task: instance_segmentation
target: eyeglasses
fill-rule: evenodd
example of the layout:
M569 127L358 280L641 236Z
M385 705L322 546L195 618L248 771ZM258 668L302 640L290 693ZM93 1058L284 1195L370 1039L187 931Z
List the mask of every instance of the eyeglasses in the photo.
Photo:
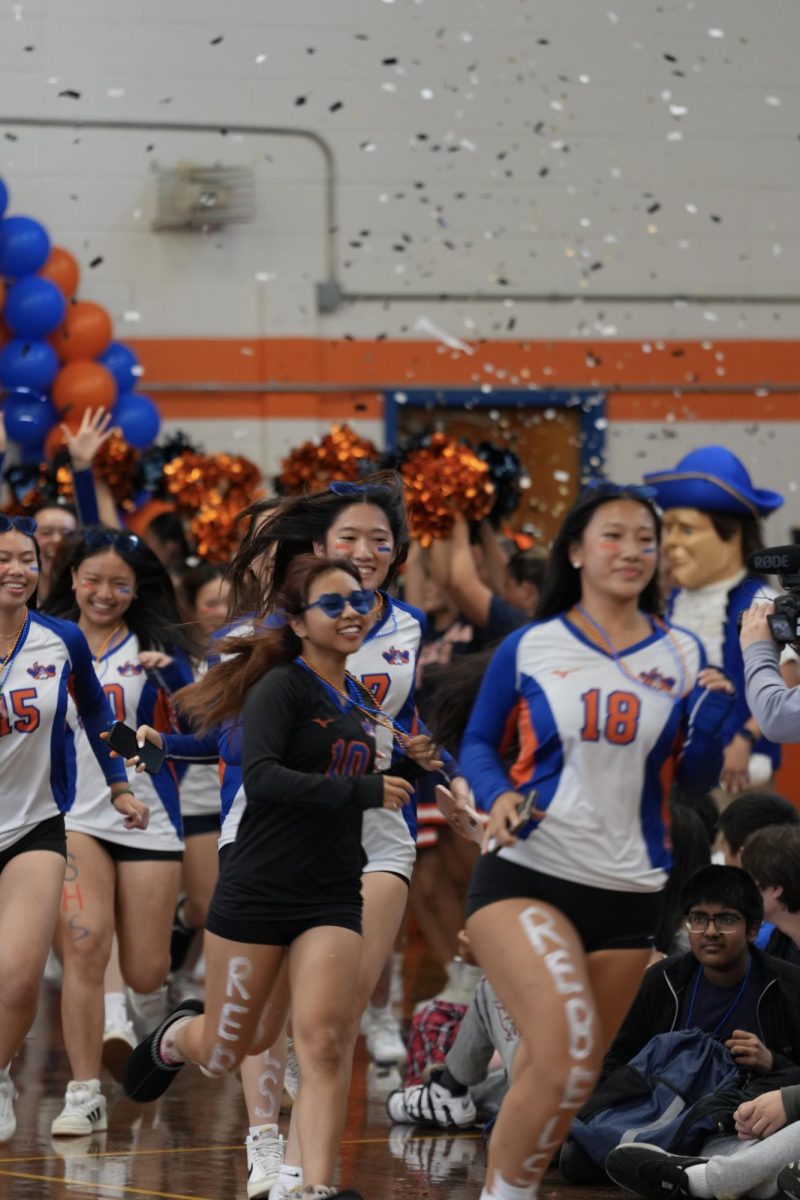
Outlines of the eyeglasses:
M723 912L716 914L709 914L700 910L689 912L684 922L688 930L693 933L704 933L707 929L709 924L713 922L715 928L718 933L733 933L743 920L741 914L733 912Z
M6 514L0 513L0 534L9 532L13 529L29 537L33 537L37 530L37 522L34 518L26 516L11 517Z
M85 544L92 549L99 549L105 547L111 547L124 553L133 553L141 544L138 536L121 532L101 529L89 529L84 534Z
M338 618L343 612L347 603L357 614L366 615L371 611L374 603L374 595L372 591L362 589L358 589L345 596L339 593L327 593L322 595L315 601L304 606L301 611L305 612L312 608L319 607L326 617L333 618Z

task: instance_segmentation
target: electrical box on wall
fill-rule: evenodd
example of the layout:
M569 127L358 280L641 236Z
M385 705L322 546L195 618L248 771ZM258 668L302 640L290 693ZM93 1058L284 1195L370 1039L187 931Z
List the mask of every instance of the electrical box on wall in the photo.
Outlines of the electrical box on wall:
M203 166L192 163L182 163L173 168L154 167L156 185L154 213L151 226L154 231L165 230L205 231L219 229L230 224L247 222L253 219L255 211L255 183L253 170L245 167Z

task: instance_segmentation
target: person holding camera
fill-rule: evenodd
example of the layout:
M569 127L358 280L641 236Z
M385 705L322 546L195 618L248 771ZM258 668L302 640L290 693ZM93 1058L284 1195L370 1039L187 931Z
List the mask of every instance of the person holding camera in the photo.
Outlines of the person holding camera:
M661 769L673 765L683 790L700 794L717 780L722 759L722 731L732 700L732 686L719 671L707 669L704 649L696 636L659 619L657 569L660 517L649 489L600 482L587 488L567 514L552 549L535 622L503 641L488 668L463 739L460 762L481 807L490 812L485 843L469 889L467 929L476 957L521 1035L513 1078L491 1137L487 1177L481 1200L531 1200L572 1117L592 1091L599 1064L641 982L659 922L662 892L671 863L661 816L665 792ZM507 750L515 737L518 749L510 770Z
M744 660L745 688L747 703L765 736L776 743L792 743L800 740L800 690L786 686L780 671L781 648L774 638L768 620L775 612L774 602L756 601L742 615L740 642Z
M669 596L666 610L670 621L695 633L703 642L709 662L720 667L735 686L736 698L725 724L725 746L720 784L731 797L751 787L764 787L780 764L780 750L762 731L746 701L737 625L738 615L758 598L767 599L773 594L764 576L750 568L747 557L762 548L761 520L784 504L781 494L754 486L743 463L724 446L704 446L685 455L673 469L645 474L644 483L654 488L656 501L664 511L663 549L668 560L674 589Z

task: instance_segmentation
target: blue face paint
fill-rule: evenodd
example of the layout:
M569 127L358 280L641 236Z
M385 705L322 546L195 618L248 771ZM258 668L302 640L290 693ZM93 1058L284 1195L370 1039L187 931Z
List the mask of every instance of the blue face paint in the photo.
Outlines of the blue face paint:
M377 552L383 554L392 554L392 548L387 546L377 546Z

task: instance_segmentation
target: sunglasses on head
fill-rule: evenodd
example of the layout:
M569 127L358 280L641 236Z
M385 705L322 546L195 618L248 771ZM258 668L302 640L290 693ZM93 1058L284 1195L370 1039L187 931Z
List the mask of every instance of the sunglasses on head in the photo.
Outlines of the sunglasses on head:
M357 614L365 615L370 612L374 603L374 595L370 590L356 589L346 596L339 593L327 593L322 595L315 601L304 606L303 612L318 606L326 617L335 618L341 616L347 603Z
M123 553L133 553L140 545L140 540L137 535L121 532L99 529L87 530L84 535L85 544L92 549L111 547Z
M21 516L11 517L6 514L0 513L0 534L9 532L13 529L29 537L33 537L37 530L37 522L33 517L25 516Z
M584 494L613 498L619 496L653 502L657 496L656 489L647 485L631 484L620 484L612 481L599 478L592 478L585 482L583 486Z

